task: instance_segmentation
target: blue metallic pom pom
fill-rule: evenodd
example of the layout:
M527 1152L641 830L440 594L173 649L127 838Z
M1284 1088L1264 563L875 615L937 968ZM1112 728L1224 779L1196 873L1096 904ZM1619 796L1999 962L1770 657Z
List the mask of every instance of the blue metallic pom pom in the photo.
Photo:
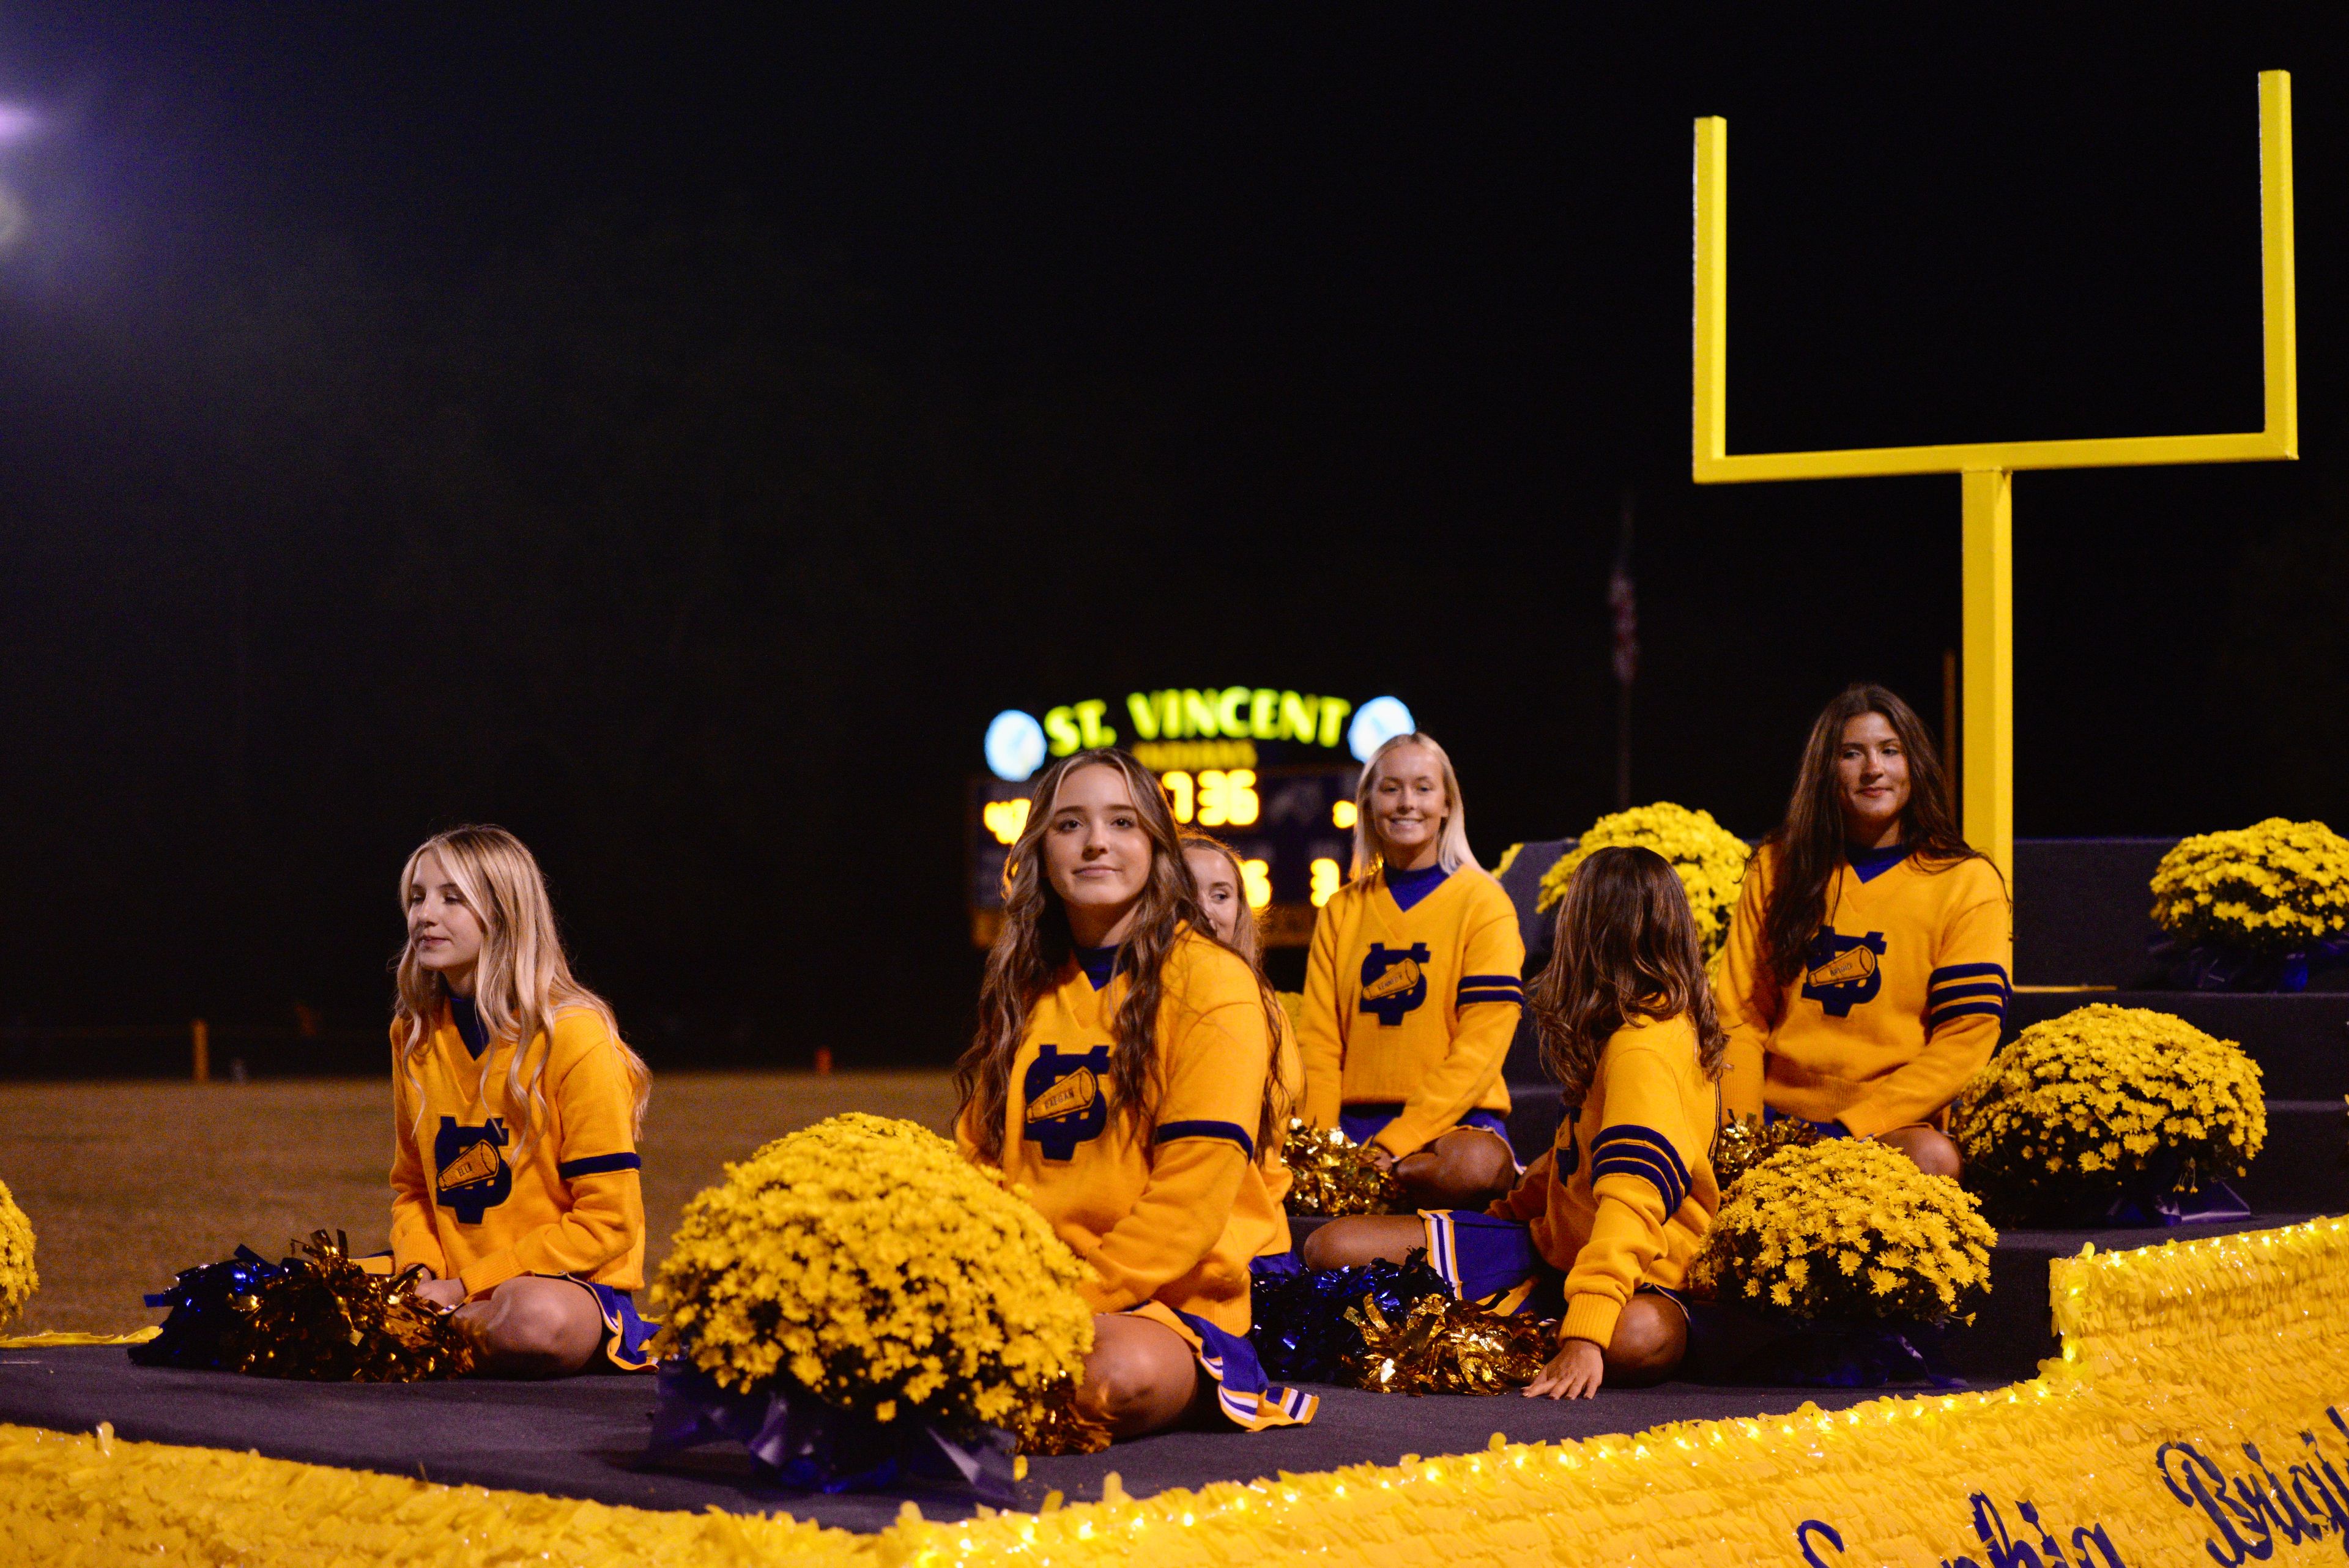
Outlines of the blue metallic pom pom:
M237 1363L231 1347L244 1334L244 1316L263 1284L285 1273L286 1270L241 1245L231 1259L180 1272L170 1289L144 1296L145 1305L171 1310L157 1339L129 1347L130 1358L139 1365L195 1370L231 1370ZM249 1303L242 1310L231 1303L242 1297Z
M1389 1318L1407 1315L1411 1306L1429 1294L1450 1295L1450 1286L1428 1263L1424 1248L1413 1250L1401 1263L1381 1260L1361 1266L1316 1272L1260 1264L1252 1271L1252 1338L1267 1376L1279 1383L1339 1382L1342 1359L1364 1351L1362 1327L1346 1317L1368 1295Z

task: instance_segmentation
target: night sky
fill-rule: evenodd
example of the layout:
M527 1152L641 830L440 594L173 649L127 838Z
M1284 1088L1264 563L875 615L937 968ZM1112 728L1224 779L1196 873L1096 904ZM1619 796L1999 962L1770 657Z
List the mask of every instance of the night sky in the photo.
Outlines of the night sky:
M1478 853L1576 831L1614 803L1606 569L1630 492L1641 633L1633 793L1706 807L1748 836L1775 822L1809 716L1848 679L1887 680L1940 722L1941 654L1959 640L1955 478L1697 488L1688 480L1690 121L1730 118L1731 449L2249 430L2260 424L2256 71L2295 77L2302 462L2021 476L2016 480L2019 829L2024 836L2190 833L2280 813L2349 823L2349 402L2340 295L2349 61L2321 6L2041 9L2026 26L1652 8L1619 27L1553 7L812 8L744 25L745 9L14 5L0 14L0 101L32 116L0 149L0 1024L290 1023L298 1002L347 1032L379 1028L399 934L393 879L419 836L464 819L504 822L539 851L580 963L653 1063L941 1060L962 1044L977 970L962 907L964 793L989 714L1151 687L1237 683L1404 697L1460 764Z

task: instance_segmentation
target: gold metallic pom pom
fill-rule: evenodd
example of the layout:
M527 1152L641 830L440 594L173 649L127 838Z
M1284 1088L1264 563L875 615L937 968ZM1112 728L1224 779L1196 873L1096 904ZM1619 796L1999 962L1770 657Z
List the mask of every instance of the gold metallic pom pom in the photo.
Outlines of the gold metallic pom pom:
M1811 1145L1819 1139L1817 1129L1808 1121L1795 1117L1783 1117L1765 1125L1759 1116L1733 1118L1718 1131L1710 1158L1720 1191L1724 1194L1754 1167L1784 1148Z
M346 1237L321 1230L296 1249L285 1272L264 1281L253 1293L233 1298L229 1305L244 1318L234 1370L258 1376L326 1381L406 1382L460 1376L473 1369L474 1350L450 1316L414 1293L420 1270L414 1266L397 1275L374 1274L349 1257Z
M1111 1431L1077 1405L1075 1379L1064 1376L1056 1379L1033 1399L1021 1403L1009 1424L1020 1455L1060 1456L1092 1454L1109 1449L1112 1440Z
M1394 1212L1401 1204L1401 1190L1392 1175L1377 1168L1364 1147L1354 1143L1337 1128L1315 1128L1299 1118L1290 1119L1283 1145L1283 1158L1293 1181L1286 1204L1293 1215L1328 1217Z
M1364 1350L1345 1358L1344 1376L1353 1386L1381 1393L1497 1395L1532 1383L1551 1355L1555 1324L1527 1316L1500 1316L1475 1303L1433 1293L1415 1303L1401 1321L1389 1320L1371 1297L1346 1315L1361 1328Z

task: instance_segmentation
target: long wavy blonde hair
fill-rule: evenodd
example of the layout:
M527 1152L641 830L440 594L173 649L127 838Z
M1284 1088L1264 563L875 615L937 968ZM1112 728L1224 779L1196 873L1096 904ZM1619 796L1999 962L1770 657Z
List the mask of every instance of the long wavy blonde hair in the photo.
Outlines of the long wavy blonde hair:
M417 883L419 864L428 853L437 855L443 871L484 928L471 1000L491 1039L516 1041L501 1101L517 1134L512 1158L516 1164L544 1125L547 1110L543 1082L555 1019L563 1012L585 1009L602 1021L624 1059L634 1094L634 1123L639 1130L649 1095L649 1070L622 1040L610 1005L574 979L562 945L543 873L533 854L513 834L495 826L467 825L430 836L409 856L399 878L398 898L404 916ZM398 959L395 1015L404 1031L399 1058L422 1115L420 1068L449 992L441 975L419 962L412 935ZM481 1094L485 1103L491 1098L490 1053L482 1054Z

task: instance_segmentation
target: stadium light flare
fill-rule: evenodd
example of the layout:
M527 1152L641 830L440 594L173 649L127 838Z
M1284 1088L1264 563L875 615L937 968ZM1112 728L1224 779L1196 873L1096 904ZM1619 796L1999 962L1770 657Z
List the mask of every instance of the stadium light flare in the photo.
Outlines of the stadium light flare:
M1047 743L1042 726L1032 715L1019 710L1008 710L998 713L988 728L983 747L990 769L1000 779L1010 783L1025 782L1045 760Z
M1416 728L1416 721L1404 702L1392 696L1378 696L1361 706L1348 730L1348 747L1357 760L1367 763L1381 744L1397 735L1412 733Z

